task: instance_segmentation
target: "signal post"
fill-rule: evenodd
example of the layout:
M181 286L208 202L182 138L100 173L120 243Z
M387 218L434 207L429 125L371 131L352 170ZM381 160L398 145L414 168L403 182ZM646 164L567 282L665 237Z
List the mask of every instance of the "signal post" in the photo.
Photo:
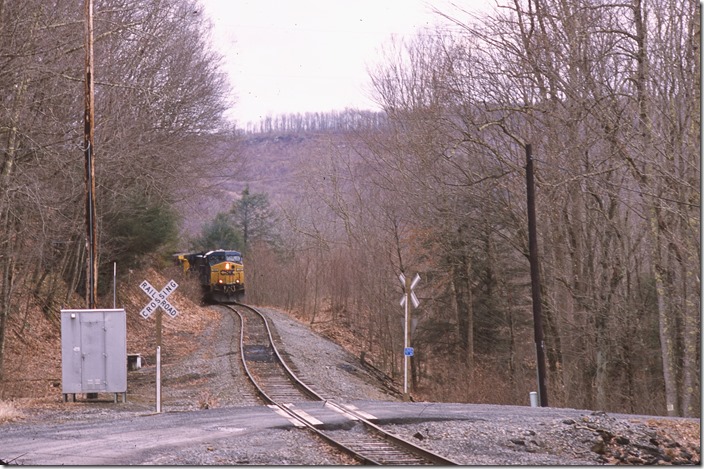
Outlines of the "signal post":
M410 400L408 388L408 381L410 373L410 359L414 354L414 349L410 346L411 324L411 313L410 308L411 302L416 309L419 305L419 301L413 290L421 279L417 273L412 280L401 273L399 278L404 289L404 295L399 303L404 307L404 391L403 389L404 400Z

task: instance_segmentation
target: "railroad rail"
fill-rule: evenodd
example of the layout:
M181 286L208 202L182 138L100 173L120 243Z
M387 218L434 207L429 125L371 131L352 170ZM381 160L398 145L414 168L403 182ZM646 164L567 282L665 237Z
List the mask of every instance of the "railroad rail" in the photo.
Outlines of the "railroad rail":
M388 465L455 465L458 464L386 431L373 423L362 413L342 404L324 398L297 377L283 359L274 342L267 318L255 308L241 304L226 307L238 315L240 320L240 345L242 364L249 378L264 401L276 410L320 437L325 441L365 464ZM345 416L349 421L353 422L351 427L345 430L335 429L335 425L311 418L295 408L296 403L322 402L323 406Z

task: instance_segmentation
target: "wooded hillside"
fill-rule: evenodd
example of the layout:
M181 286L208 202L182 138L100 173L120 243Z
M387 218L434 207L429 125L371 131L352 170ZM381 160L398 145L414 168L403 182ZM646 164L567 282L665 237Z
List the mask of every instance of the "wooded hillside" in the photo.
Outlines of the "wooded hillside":
M283 202L285 250L276 253L262 246L248 254L251 300L302 311L311 322L330 321L355 331L360 351L386 372L402 373L402 314L398 273L420 273L418 321L414 334L413 390L425 399L523 403L536 387L528 260L524 145L531 144L536 167L541 286L551 405L616 411L695 416L699 414L700 364L700 208L699 9L695 1L636 2L614 5L514 1L479 23L460 11L446 13L462 31L439 30L390 47L386 62L371 74L385 114L384 126L319 135L269 132L246 138L259 151L263 189ZM285 160L291 172L280 172Z
M507 0L491 15L477 19L460 10L442 12L452 26L423 31L410 41L390 43L383 61L370 72L381 113L346 111L274 117L236 132L221 119L230 102L218 58L207 45L207 25L191 0L129 1L96 1L96 156L101 270L107 275L115 261L126 270L150 253L184 249L214 217L226 221L245 193L271 216L266 235L246 237L247 302L282 307L346 340L366 360L396 377L402 376L403 347L400 273L423 277L416 290L421 306L414 311L412 394L419 399L527 405L528 392L536 390L536 364L528 258L525 146L531 144L535 163L538 242L550 405L611 411L692 416L700 415L701 305L700 8L695 0L629 0L621 3ZM83 291L85 256L81 123L82 52L80 7L72 1L0 3L0 187L0 365L8 317L31 319L31 314L52 315ZM108 282L101 279L104 306Z
M207 26L194 1L106 0L95 2L95 151L97 190L96 203L101 276L98 295L104 296L109 290L113 262L120 264L121 273L140 263L145 254L162 251L170 253L176 243L180 220L174 204L211 182L219 133L228 133L222 114L227 107L225 78L218 70L219 58L208 45ZM73 293L85 294L85 200L83 132L84 20L82 2L29 0L20 2L0 2L0 249L0 380L8 319L11 315L31 321L31 314L57 315L60 307L86 307L75 303ZM102 307L112 303L103 298L99 302Z

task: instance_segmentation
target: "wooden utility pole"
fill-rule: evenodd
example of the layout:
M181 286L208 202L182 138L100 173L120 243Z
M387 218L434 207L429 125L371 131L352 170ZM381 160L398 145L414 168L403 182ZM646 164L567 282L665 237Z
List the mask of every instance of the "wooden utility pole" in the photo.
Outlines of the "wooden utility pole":
M94 153L94 92L93 59L93 0L85 0L85 98L84 131L85 177L86 195L85 199L86 219L86 249L87 253L86 288L86 303L88 309L94 309L96 305L98 254L97 243L97 225L95 205L95 176Z
M545 348L542 323L542 314L540 285L536 221L534 175L533 171L532 144L525 144L526 158L527 204L529 241L529 253L531 280L532 299L534 323L534 334L537 358L538 388L540 407L548 407L548 399L546 383L545 356Z

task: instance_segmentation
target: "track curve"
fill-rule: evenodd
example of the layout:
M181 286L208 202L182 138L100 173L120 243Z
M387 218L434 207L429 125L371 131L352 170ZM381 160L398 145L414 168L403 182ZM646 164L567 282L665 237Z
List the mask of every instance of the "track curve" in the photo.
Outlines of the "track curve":
M240 347L242 364L250 380L266 403L294 419L327 442L357 459L362 463L384 465L457 465L452 461L440 456L388 432L371 422L363 415L344 405L322 397L307 384L302 382L287 365L274 343L270 327L266 316L253 307L237 303L235 306L224 306L240 316ZM327 428L325 423L317 420L313 423L295 410L295 403L321 401L324 406L344 415L355 423L349 431L334 430Z

